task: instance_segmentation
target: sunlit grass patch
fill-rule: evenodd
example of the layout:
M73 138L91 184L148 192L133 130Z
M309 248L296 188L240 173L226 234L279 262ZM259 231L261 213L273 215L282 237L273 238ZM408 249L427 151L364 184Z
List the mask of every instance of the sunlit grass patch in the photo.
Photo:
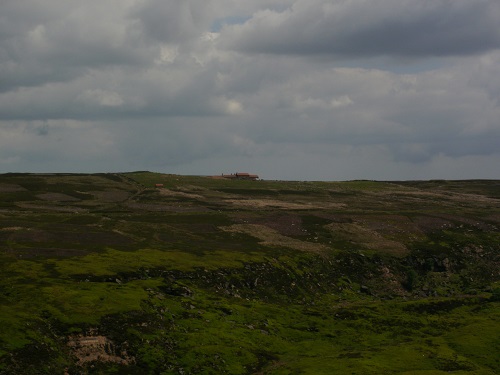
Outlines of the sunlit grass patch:
M228 250L211 250L202 255L194 255L191 253L179 251L163 251L155 249L141 249L131 252L126 252L113 249L108 249L106 252L91 254L82 257L59 260L52 260L46 261L53 264L55 270L62 276L81 275L90 275L94 276L115 275L119 273L124 273L146 268L160 268L173 270L190 271L199 268L215 269L221 267L242 267L245 262L262 261L263 257L262 253L239 253L237 258L234 257L235 253Z

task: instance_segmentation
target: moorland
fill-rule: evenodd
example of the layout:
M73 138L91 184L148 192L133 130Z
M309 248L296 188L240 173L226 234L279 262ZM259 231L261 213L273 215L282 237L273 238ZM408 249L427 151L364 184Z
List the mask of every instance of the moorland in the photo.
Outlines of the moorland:
M318 182L298 181L243 181L143 172L87 174L46 174L14 173L0 174L0 374L415 374L500 374L500 180L370 181Z

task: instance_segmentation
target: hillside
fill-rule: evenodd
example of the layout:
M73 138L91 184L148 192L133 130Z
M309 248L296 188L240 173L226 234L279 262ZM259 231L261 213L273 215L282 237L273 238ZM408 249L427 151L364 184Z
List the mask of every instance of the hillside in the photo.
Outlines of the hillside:
M500 374L500 180L375 182L371 181L324 182L246 181L140 172L115 174L0 174L0 374L435 374Z

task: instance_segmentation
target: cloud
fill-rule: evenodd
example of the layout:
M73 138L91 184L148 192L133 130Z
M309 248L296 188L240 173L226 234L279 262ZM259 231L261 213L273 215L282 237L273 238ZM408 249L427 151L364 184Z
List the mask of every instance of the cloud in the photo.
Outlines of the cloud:
M59 0L48 0L43 3L31 0L19 1L6 0L2 5L0 36L0 92L12 90L20 87L37 86L55 82L67 82L87 74L92 69L101 69L114 66L143 66L148 63L155 52L154 46L145 43L135 30L133 22L127 18L127 7L132 1L109 0L105 1L90 0L83 3L70 3Z
M0 17L0 169L12 171L122 171L135 169L198 174L226 173L246 169L267 178L316 179L371 178L375 179L467 177L498 177L500 98L499 3L492 0L465 1L355 0L258 0L250 2L185 0L91 0L77 3L65 1L4 0Z
M222 29L223 44L228 48L247 53L258 53L296 55L328 55L343 58L361 58L383 56L390 56L398 58L418 58L434 56L454 56L471 55L500 48L500 31L498 27L498 21L500 14L500 2L493 0L468 1L464 0L442 0L424 1L402 0L384 0L374 1L364 0L336 1L314 0L298 0L290 7L282 11L263 10L255 13L252 18L241 25L229 25Z
M145 0L136 4L132 9L129 16L134 20L138 21L138 26L142 35L147 38L151 38L162 43L167 43L180 44L197 37L209 28L212 21L212 16L213 2L209 0L193 0L189 1L163 0Z

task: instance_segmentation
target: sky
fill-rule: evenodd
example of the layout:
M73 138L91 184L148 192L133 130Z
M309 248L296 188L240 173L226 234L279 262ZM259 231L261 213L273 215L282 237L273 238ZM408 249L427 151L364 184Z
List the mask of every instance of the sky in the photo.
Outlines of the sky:
M207 175L240 172L254 173L267 180L345 180L500 179L500 2L496 0L115 0L0 0L0 172L120 172L146 170L164 173Z

